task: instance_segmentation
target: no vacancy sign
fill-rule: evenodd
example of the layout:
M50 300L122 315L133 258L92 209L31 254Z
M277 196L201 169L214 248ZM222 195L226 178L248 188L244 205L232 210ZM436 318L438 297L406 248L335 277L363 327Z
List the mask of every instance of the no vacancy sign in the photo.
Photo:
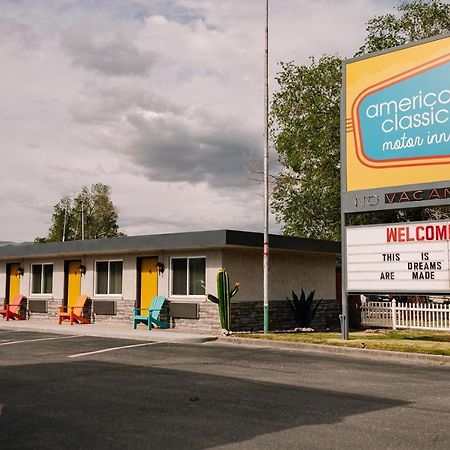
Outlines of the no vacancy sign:
M450 248L450 222L418 222L414 223L390 224L376 226L346 227L347 271L347 292L374 292L397 293L403 292L426 293L434 293L449 292L450 288L449 256Z

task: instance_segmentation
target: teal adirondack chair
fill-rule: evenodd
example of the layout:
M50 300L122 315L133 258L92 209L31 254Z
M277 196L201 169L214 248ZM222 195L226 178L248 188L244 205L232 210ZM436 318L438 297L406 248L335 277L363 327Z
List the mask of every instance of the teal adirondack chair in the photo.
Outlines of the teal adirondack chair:
M161 328L167 328L170 326L168 324L159 320L158 318L163 305L166 299L164 296L155 296L152 300L150 308L134 308L133 321L133 328L136 329L138 323L145 323L148 327L149 330L151 330L154 324ZM146 311L148 311L148 314L142 314Z

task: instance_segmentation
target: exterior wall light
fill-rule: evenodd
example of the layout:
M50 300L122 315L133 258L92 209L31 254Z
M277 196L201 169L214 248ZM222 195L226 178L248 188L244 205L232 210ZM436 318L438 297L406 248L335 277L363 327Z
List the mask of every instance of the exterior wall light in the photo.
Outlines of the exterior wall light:
M82 265L80 265L78 269L78 270L81 275L85 275L86 273L86 266Z
M165 267L163 263L161 262L157 262L156 266L157 270L160 275L164 273L165 269Z
M24 274L24 268L20 266L17 269L17 276L23 276Z

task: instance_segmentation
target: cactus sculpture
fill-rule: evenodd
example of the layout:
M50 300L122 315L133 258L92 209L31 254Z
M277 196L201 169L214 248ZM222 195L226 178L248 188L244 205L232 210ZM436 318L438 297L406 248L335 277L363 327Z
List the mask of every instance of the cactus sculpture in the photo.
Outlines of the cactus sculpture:
M239 288L239 283L236 283L235 287L230 291L229 282L229 278L228 274L224 268L221 268L217 275L217 297L211 294L207 294L207 299L219 305L219 313L220 321L223 332L230 333L231 311L231 299L237 292Z

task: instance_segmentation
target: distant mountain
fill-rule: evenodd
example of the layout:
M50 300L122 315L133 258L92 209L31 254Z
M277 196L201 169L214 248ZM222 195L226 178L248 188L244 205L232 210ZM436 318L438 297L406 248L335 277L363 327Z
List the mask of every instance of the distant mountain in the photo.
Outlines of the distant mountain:
M0 241L0 246L14 245L31 244L34 242L25 241L27 242L22 242L4 241Z

